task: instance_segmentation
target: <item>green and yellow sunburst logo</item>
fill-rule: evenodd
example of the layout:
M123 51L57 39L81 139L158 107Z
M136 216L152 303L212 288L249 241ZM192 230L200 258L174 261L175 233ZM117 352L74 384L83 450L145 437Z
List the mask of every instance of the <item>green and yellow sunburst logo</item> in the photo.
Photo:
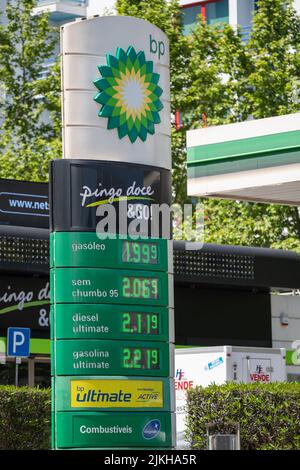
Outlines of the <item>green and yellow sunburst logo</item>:
M163 107L160 97L163 91L158 84L160 75L153 72L153 61L146 61L144 52L137 53L131 45L126 52L121 48L117 48L116 57L108 54L106 58L107 65L98 67L102 78L95 80L94 83L100 92L93 99L102 106L98 114L102 118L108 118L107 129L117 129L120 140L127 135L133 144L139 137L142 141L146 141L148 133L153 135L155 132L155 124L160 124L160 118L159 113Z

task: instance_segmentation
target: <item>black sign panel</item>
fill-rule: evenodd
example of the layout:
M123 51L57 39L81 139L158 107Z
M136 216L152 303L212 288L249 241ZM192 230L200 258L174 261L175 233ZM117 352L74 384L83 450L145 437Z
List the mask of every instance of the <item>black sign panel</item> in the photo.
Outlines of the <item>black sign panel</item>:
M45 338L49 338L49 314L50 296L49 277L1 276L0 279L0 334L6 337L6 331L8 327L29 327L32 331L32 337Z
M225 345L257 347L272 347L271 312L270 294L266 292L255 292L251 290L225 289L212 288L207 286L198 286L193 283L176 283L176 275L174 292L175 296L175 340L177 345L195 346L210 346Z
M23 226L28 227L45 228L49 228L49 211L48 188L48 183L37 183L12 180L0 179L0 225L6 225Z
M51 211L51 230L58 231L95 231L101 217L97 209L105 205L112 205L116 210L116 230L122 232L121 223L119 225L119 215L121 203L127 202L127 224L136 219L147 220L150 225L151 218L151 205L156 204L171 204L171 176L170 171L163 169L149 166L115 162L75 160L54 160L51 164L50 189Z

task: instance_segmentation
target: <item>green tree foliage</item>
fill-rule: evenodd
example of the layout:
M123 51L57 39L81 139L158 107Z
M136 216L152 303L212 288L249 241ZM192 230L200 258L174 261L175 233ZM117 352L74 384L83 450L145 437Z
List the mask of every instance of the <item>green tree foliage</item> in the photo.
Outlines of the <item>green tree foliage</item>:
M180 130L172 129L173 189L175 202L186 203L186 151L185 134L188 129L204 126L243 121L251 117L260 118L298 111L300 106L300 21L292 6L292 0L260 0L253 21L253 30L248 42L244 41L240 32L225 24L210 26L200 19L194 32L187 37L182 34L181 13L178 0L117 0L117 10L119 14L140 17L158 26L168 35L170 42L171 78L171 109L173 117L176 110L181 110L183 117L183 126ZM59 67L58 62L43 79L40 75L43 65L53 54L57 43L57 32L50 25L46 14L35 16L31 14L35 0L8 0L5 14L7 21L0 28L0 115L3 122L0 138L0 177L27 179L38 181L48 180L48 159L61 157L60 89ZM206 228L205 242L289 248L300 251L300 221L298 209L293 207L234 201L204 199Z
M51 440L51 390L25 387L4 386L0 386L0 400L1 404L0 411L0 450L36 450L49 449Z
M216 61L220 67L218 73L227 73L227 94L229 101L228 115L223 122L237 122L251 117L262 118L300 111L299 93L300 89L300 35L300 18L294 10L292 0L259 0L258 9L253 18L253 26L249 42L243 42L240 34L231 34L227 25L222 32ZM291 249L300 252L300 220L298 208L286 206L251 203L247 202L209 200L205 202L206 218L206 241L210 242L236 244ZM213 114L210 124L221 123ZM229 46L234 43L235 47Z
M177 0L173 0L166 2L163 0L117 0L117 8L118 14L123 15L133 16L145 19L163 30L170 40L170 55L171 77L171 92L172 102L171 104L173 113L174 111L185 106L182 100L182 94L177 92L185 87L188 79L187 66L189 59L189 48L187 39L182 34L181 14Z
M47 180L49 159L59 157L61 152L59 143L60 129L57 118L60 113L59 94L59 70L56 64L43 78L44 65L52 56L58 44L58 32L50 26L47 14L32 15L32 10L36 4L36 0L8 0L5 12L3 12L4 23L0 28L0 89L3 97L0 104L0 117L2 121L2 130L0 138L0 177L35 180L42 181Z
M255 118L261 118L299 111L300 85L300 19L293 7L293 0L259 0L258 9L253 21L253 28L248 46L251 62L251 71L246 77L250 88L245 95L249 108L249 113Z
M168 2L164 0L117 0L117 10L118 14L122 15L138 17L150 22L163 30L168 37L170 42L171 107L173 116L178 109L187 113L186 87L189 80L189 67L190 47L188 39L182 35L181 11L179 7L178 0L172 0ZM185 129L177 132L173 128L172 133L173 137L172 142L173 170L173 190L176 201L182 202L187 199L186 192L186 161L185 138Z
M214 200L209 200L205 202L205 236L207 242L226 244L237 244L250 246L280 248L285 249L291 249L299 251L300 247L299 239L300 229L298 208L279 205L259 204L247 202L219 200Z
M258 9L253 18L253 28L249 41L245 41L240 30L236 31L228 24L208 25L200 18L195 29L189 36L183 36L180 24L180 9L177 1L154 0L150 2L142 0L117 0L118 13L140 17L157 25L168 35L170 42L172 111L179 109L183 115L183 128L178 131L172 129L173 188L175 201L181 203L186 202L186 168L185 133L188 129L243 121L252 118L261 118L296 112L300 109L300 53L300 19L293 8L293 0L258 0ZM245 202L207 199L202 201L205 206L205 242L236 244L292 249L300 251L300 221L298 209L293 207Z

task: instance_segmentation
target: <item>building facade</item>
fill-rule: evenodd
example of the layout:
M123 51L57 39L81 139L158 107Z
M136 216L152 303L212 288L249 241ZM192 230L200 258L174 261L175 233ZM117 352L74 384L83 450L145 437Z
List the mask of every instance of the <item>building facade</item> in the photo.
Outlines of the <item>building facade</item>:
M50 20L56 24L60 24L75 20L76 18L85 17L89 17L95 15L101 15L113 10L115 1L111 0L37 0L37 6L35 9L35 13L46 11L50 13Z
M197 1L189 0L180 0L180 5L183 12L183 27L184 33L188 34L192 30L196 23L200 14L205 19L208 24L213 24L219 22L224 22L229 24L235 28L240 27L244 39L247 40L250 32L253 14L257 7L257 0L201 0ZM298 13L300 13L300 0L294 0L294 6Z
M253 13L257 7L257 0L179 0L182 11L183 30L186 35L194 28L200 14L206 20L208 24L212 24L220 22L224 22L228 23L234 27L240 26L244 37L247 39L251 28ZM46 11L50 13L50 21L58 26L64 23L75 20L76 18L113 13L116 0L37 0L37 6L34 10L34 14ZM298 13L300 13L300 0L294 0L294 6ZM7 0L0 0L0 12L4 11ZM0 21L6 21L3 17Z
M249 37L253 13L257 7L257 0L179 0L183 15L183 30L186 35L192 30L200 14L206 20L208 24L213 24L219 22L224 22L228 23L234 27L240 26L245 40ZM38 0L37 5L36 12L45 11L50 11L50 20L58 24L73 20L80 17L87 17L95 15L101 15L109 12L113 12L116 0ZM300 13L300 0L294 0L294 6L298 13ZM6 0L1 0L4 4Z

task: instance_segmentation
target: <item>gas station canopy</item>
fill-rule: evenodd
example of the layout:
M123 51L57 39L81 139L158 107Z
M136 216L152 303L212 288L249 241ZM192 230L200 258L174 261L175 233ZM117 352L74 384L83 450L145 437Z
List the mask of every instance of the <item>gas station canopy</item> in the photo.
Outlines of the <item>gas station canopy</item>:
M300 205L300 113L282 116L248 121L240 123L198 129L187 132L188 195L195 196L223 198L275 203L293 205Z

